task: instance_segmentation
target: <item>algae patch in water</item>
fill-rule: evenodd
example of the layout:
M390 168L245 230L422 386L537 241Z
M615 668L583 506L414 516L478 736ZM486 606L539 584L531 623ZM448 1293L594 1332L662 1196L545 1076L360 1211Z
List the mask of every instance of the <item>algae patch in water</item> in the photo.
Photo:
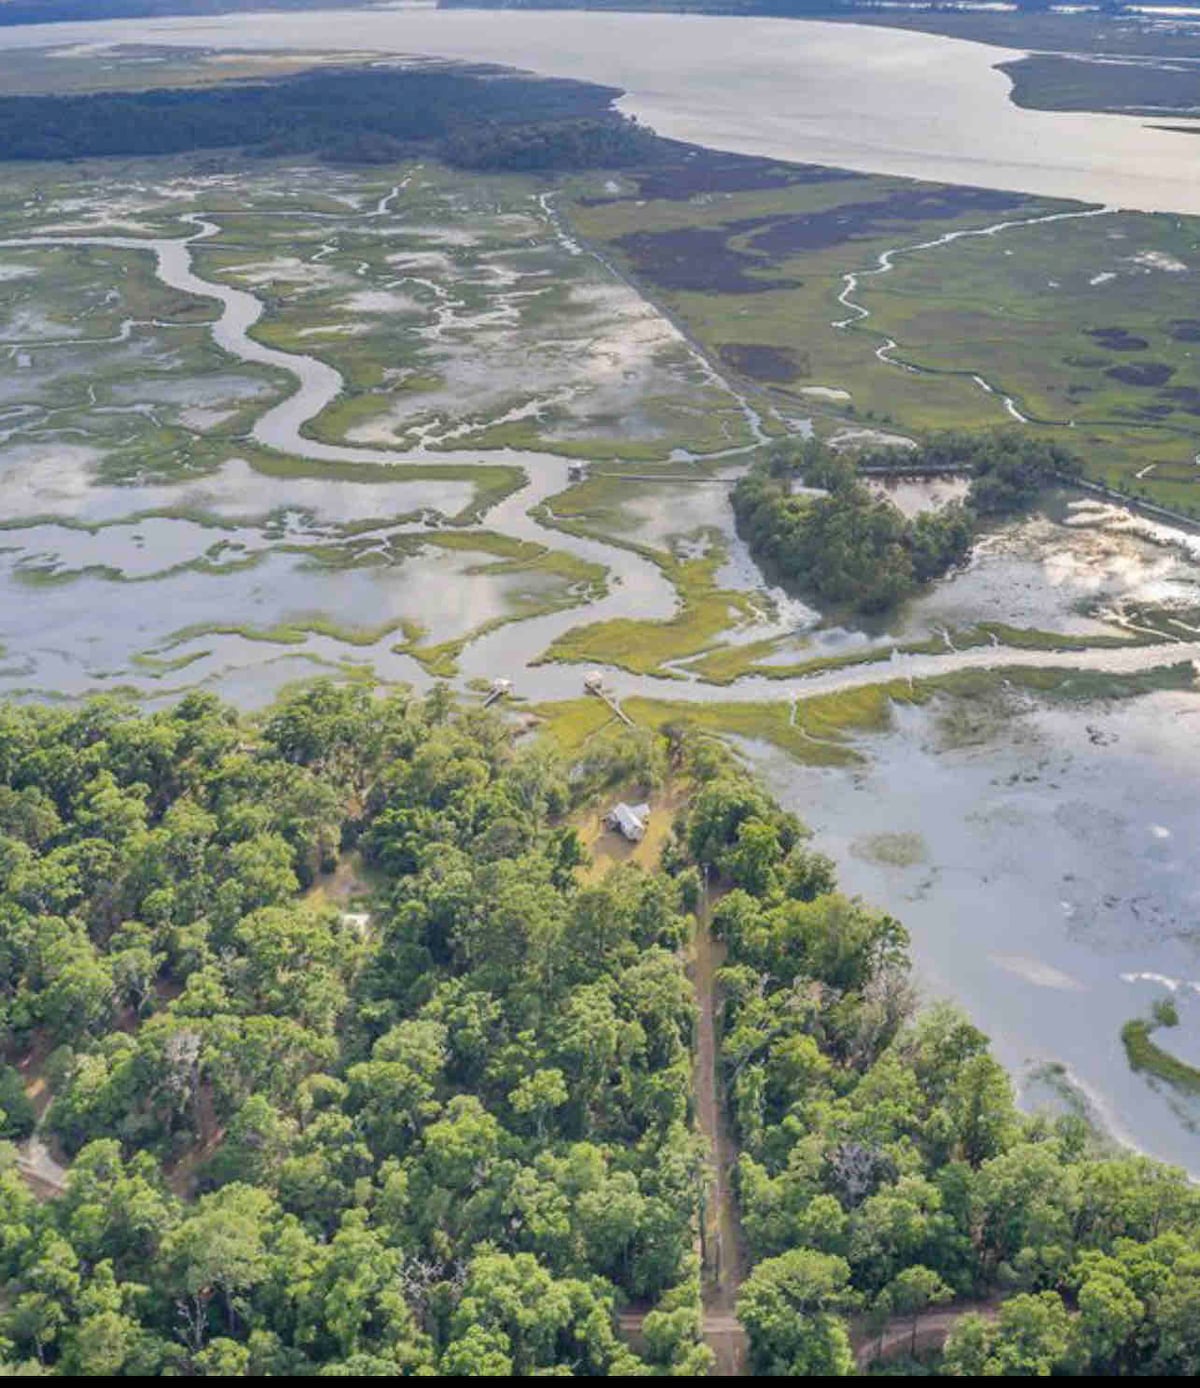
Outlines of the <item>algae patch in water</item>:
M920 833L910 832L872 834L857 840L851 845L851 852L867 861L895 867L911 867L929 860L927 847Z
M1153 1008L1151 1019L1139 1018L1130 1020L1122 1027L1121 1038L1130 1066L1136 1072L1143 1072L1162 1081L1181 1094L1200 1097L1200 1070L1176 1057L1152 1040L1152 1033L1160 1028L1178 1025L1179 1018L1172 1003L1165 1000Z

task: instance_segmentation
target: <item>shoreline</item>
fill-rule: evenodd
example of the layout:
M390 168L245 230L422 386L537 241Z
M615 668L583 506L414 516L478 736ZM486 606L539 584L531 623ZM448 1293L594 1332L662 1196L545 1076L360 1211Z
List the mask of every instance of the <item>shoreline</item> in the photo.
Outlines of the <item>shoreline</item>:
M1023 110L1010 101L1011 80L997 65L1028 51L911 31L825 21L594 11L558 11L550 27L543 11L330 9L298 11L281 27L277 15L242 14L208 19L116 20L62 25L50 46L100 42L267 52L362 52L490 63L622 89L617 106L667 137L717 150L906 178L1100 203L1137 211L1200 215L1200 193L1189 132L1163 131L1127 117ZM0 53L47 47L47 25L0 27Z

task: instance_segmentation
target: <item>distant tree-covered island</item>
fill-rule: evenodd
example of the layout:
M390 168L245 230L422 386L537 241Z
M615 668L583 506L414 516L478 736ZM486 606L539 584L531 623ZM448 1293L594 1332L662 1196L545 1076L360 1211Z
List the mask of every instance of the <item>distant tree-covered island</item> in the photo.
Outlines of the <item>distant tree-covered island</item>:
M652 159L659 145L652 133L612 108L619 91L582 82L532 77L484 67L447 65L435 67L313 71L276 80L193 88L46 96L0 97L0 160L53 160L116 156L153 156L232 148L272 157L317 156L335 162L381 163L425 153L469 169L547 170L620 166Z
M341 8L369 5L371 0L305 0L0 0L0 26L40 24L132 18L154 18L162 16L200 16L235 13L241 11L274 11Z

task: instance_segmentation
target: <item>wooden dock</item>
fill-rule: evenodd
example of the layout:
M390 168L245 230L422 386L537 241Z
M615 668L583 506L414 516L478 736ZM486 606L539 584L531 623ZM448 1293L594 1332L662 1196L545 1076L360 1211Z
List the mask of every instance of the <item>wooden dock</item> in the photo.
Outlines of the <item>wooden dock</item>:
M631 718L626 714L613 694L604 687L602 675L598 672L590 672L585 676L584 684L585 693L599 699L609 707L612 712L622 723L631 728L635 726Z

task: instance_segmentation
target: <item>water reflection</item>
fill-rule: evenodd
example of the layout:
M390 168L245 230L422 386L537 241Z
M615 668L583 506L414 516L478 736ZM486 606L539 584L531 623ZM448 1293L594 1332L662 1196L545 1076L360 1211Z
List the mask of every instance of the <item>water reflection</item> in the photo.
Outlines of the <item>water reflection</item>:
M1162 693L1114 705L1048 709L1025 701L896 709L894 732L862 741L870 762L854 771L801 768L757 747L752 756L778 795L816 829L818 845L837 859L844 887L894 911L910 929L919 977L927 995L955 997L993 1038L1000 1058L1017 1073L1046 1060L1065 1063L1116 1133L1160 1157L1200 1172L1200 1144L1192 1128L1198 1113L1170 1091L1159 1092L1128 1068L1119 1036L1121 1026L1173 986L1182 1026L1156 1038L1184 1059L1200 1057L1200 995L1189 984L1200 979L1200 885L1194 873L1194 846L1200 833L1200 696ZM891 852L889 841L902 833L917 851Z

